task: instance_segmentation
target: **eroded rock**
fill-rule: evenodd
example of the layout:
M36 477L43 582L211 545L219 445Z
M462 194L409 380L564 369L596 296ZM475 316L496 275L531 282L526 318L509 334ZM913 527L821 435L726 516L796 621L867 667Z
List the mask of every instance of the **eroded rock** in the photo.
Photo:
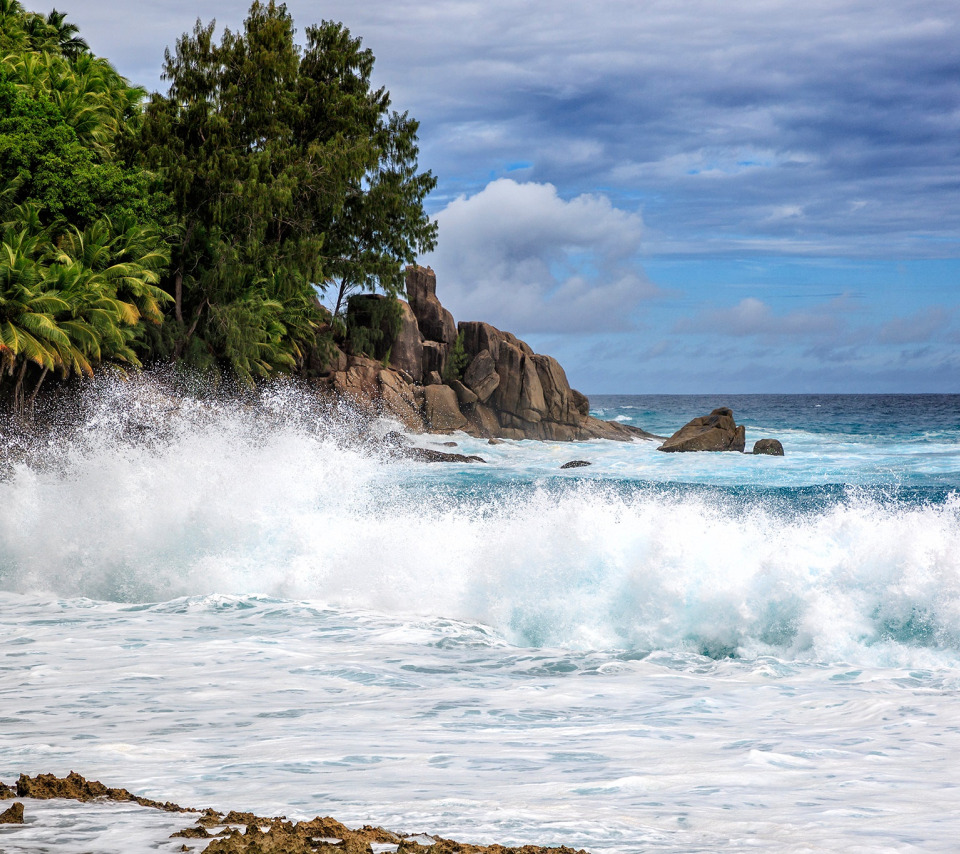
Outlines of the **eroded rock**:
M79 774L71 771L66 778L59 778L52 774L42 774L32 777L21 773L17 783L17 796L39 799L66 798L86 802L100 799L124 802L131 801L140 805L172 812L196 812L196 810L181 807L176 804L168 802L163 803L134 795L125 789L110 788L97 781L88 781Z
M467 420L460 411L456 393L451 387L442 384L426 386L424 390L424 415L428 428L433 431L450 431L460 429L467 425Z
M11 806L0 814L0 824L24 824L24 807L22 803L18 802L14 802Z
M780 440L769 438L765 438L756 441L752 451L753 455L762 455L784 456L784 450Z
M420 331L416 317L409 304L401 300L401 323L400 330L391 348L390 359L390 365L395 368L407 372L414 382L421 383L423 376L423 336Z
M732 411L728 408L722 407L712 411L709 415L693 419L663 443L657 450L669 452L704 451L743 451L745 446L745 429L743 425L736 426Z

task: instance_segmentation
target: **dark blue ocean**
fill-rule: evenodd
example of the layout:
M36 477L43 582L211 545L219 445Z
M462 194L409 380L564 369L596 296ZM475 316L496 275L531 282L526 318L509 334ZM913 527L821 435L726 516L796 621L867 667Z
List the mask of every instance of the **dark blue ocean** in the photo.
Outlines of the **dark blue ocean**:
M564 844L600 852L956 851L956 758L960 753L960 395L594 396L593 414L667 436L692 418L726 405L746 428L748 452L757 438L780 438L786 456L659 453L656 441L490 444L466 436L412 437L424 446L480 455L486 463L442 465L391 460L358 438L348 414L325 415L294 387L267 388L259 405L171 400L147 378L104 386L87 400L83 428L59 431L41 449L7 432L0 489L0 782L21 773L75 771L162 800L308 818L318 814L474 842ZM177 851L165 825L122 804L87 812L65 802L26 804L42 821L0 832L0 851ZM591 465L561 470L572 459Z

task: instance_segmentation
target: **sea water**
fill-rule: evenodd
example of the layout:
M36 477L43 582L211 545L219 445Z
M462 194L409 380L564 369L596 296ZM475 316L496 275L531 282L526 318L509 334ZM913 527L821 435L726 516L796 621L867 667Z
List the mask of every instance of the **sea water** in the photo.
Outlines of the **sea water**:
M71 770L155 799L301 818L330 814L352 826L367 823L481 843L568 845L598 852L873 852L956 851L960 826L960 396L594 396L593 413L665 435L719 405L731 406L748 439L780 438L786 456L659 453L656 441L490 444L463 435L411 438L423 446L483 456L484 464L434 464L391 458L373 438L397 427L319 408L294 386L269 387L257 401L173 398L149 378L104 383L86 395L68 425L26 435L4 426L0 486L0 778ZM180 849L168 835L191 820L130 806L26 801L27 825L0 829L0 851L124 852ZM591 466L560 469L575 458Z

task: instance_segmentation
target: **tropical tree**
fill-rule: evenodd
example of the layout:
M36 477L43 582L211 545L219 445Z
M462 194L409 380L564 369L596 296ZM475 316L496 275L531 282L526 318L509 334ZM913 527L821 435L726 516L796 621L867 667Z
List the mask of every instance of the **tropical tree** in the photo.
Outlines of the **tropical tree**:
M285 6L254 1L241 32L225 31L218 43L214 38L215 25L198 23L166 54L164 77L171 84L166 96L155 95L148 104L139 136L143 164L162 173L180 226L165 287L173 297L177 339L173 356L203 350L248 380L299 365L307 349L315 345L318 325L327 320L315 294L338 280L396 290L402 284L402 266L418 249L432 246L434 231L421 206L435 179L428 173L416 173L416 122L389 111L389 94L371 88L372 55L341 24L326 23L306 28L306 47L295 45L293 22Z

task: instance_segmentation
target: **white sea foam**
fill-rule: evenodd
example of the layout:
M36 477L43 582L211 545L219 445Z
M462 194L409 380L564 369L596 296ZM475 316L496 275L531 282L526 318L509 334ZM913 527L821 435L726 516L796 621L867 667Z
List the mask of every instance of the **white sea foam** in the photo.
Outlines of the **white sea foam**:
M957 469L957 448L946 435L915 445L786 432L787 458L658 454L653 443L486 443L457 435L462 450L486 457L486 465L438 465L390 460L361 436L390 429L333 416L291 387L269 388L257 405L172 399L147 378L102 388L85 400L84 426L26 440L7 433L0 479L0 777L73 770L160 800L308 819L319 814L474 842L565 844L601 852L954 851L956 846L960 607L960 501L942 488L932 499L908 491ZM0 849L19 852L173 850L169 829L180 820L129 806L26 802L28 826L0 829ZM575 457L594 465L561 471Z
M46 465L12 462L0 486L0 590L137 603L214 593L259 594L397 614L440 616L487 624L512 643L597 649L686 650L714 656L771 654L790 659L929 665L960 655L960 499L935 504L907 503L854 490L802 512L771 497L675 488L657 475L663 465L700 466L722 485L729 469L769 464L776 485L778 461L745 456L656 454L651 443L566 445L521 442L490 447L460 435L459 441L489 459L487 466L444 466L386 460L368 445L346 441L357 431L311 408L293 388L271 390L259 409L186 401L176 412L155 386L146 381L110 387L90 407L86 429L53 447ZM586 453L597 461L579 477L559 471L559 462Z

